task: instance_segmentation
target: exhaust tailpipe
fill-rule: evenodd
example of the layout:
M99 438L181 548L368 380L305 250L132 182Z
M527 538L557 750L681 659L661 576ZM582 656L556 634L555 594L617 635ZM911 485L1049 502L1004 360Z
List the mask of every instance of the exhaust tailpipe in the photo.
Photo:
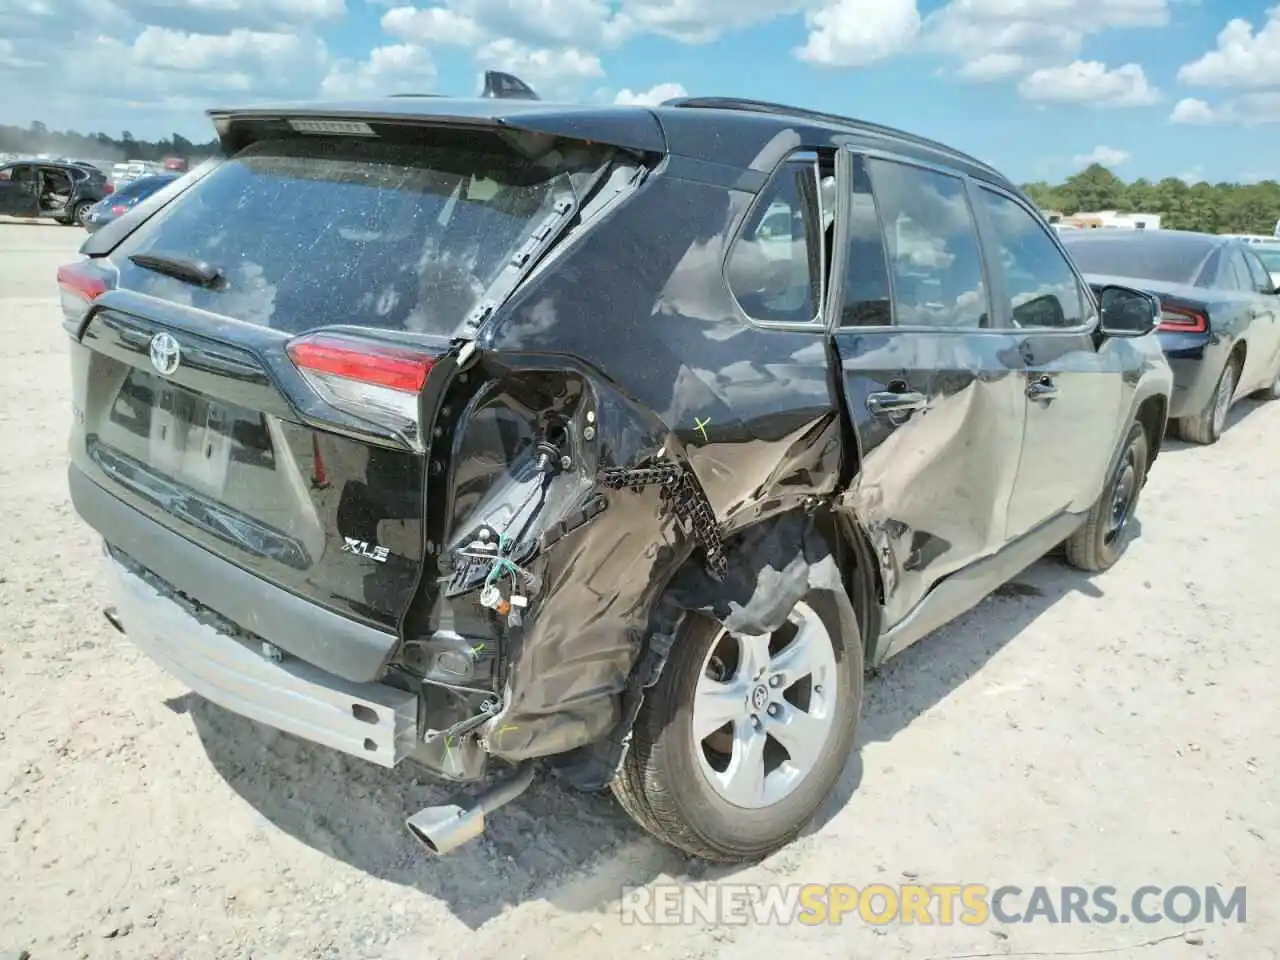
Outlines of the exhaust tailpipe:
M405 822L409 831L433 854L444 855L482 834L485 826L485 817L518 797L528 789L534 779L535 769L531 762L526 762L505 779L485 790L466 807L453 803L423 808Z
M103 609L104 617L113 628L122 634L126 633L124 626L118 615L116 608L113 606L109 606Z

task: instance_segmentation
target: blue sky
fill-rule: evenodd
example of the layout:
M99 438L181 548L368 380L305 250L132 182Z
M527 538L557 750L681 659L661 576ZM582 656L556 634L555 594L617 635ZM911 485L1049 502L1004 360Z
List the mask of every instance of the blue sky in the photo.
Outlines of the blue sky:
M27 93L0 100L0 121L155 137L175 131L201 141L210 135L201 111L209 107L293 97L348 97L406 91L472 95L486 66L515 72L548 99L645 102L683 93L757 97L862 117L941 139L989 161L1017 180L1060 180L1096 157L1124 177L1249 180L1280 177L1280 9L1260 0L432 0L290 0L0 0L0 89Z

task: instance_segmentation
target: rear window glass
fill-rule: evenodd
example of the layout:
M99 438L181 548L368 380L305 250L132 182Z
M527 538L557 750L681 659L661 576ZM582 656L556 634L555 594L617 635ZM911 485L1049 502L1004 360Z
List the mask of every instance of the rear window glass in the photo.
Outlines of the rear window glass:
M560 200L580 191L611 155L605 148L554 149L533 160L492 135L455 135L437 145L420 129L412 141L309 137L258 141L223 163L140 228L113 253L124 287L293 334L336 323L438 334L451 334ZM211 290L132 264L127 257L141 252L204 261L222 271L226 282Z
M1212 248L1210 243L1187 242L1183 240L1151 239L1137 235L1120 239L1109 237L1092 238L1075 233L1064 232L1061 237L1072 258L1082 272L1180 284L1192 284Z

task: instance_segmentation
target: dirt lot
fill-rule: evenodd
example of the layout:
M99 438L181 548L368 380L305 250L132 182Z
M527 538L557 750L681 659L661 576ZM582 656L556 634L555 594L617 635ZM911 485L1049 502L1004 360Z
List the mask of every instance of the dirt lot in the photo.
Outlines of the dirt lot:
M0 221L0 488L10 527L0 542L0 608L7 629L0 650L0 951L29 949L34 960L73 958L595 958L602 955L763 960L799 940L810 957L971 957L1093 953L1150 958L1266 958L1280 946L1277 797L1280 600L1274 599L1280 520L1273 484L1280 470L1280 405L1241 404L1223 441L1215 449L1168 448L1143 498L1139 538L1116 570L1090 580L1047 560L967 617L914 646L869 684L858 757L851 759L840 796L818 830L762 866L715 871L675 856L632 828L607 798L570 795L545 780L495 819L486 838L444 860L426 859L401 828L404 814L445 794L406 770L390 773L291 741L194 699L106 626L96 543L66 502L64 468L69 411L65 350L52 276L84 237L78 229ZM719 879L753 883L846 882L1113 885L1124 895L1141 885L1249 885L1247 924L1143 924L938 926L644 927L622 924L617 901L624 884Z

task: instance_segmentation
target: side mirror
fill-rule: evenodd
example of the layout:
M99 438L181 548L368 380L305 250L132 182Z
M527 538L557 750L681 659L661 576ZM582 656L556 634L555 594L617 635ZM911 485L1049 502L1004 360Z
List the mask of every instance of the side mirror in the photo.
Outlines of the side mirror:
M1124 337L1146 336L1157 328L1161 320L1162 307L1158 298L1146 292L1122 286L1111 285L1101 288L1099 299L1100 305L1100 330L1105 336Z

